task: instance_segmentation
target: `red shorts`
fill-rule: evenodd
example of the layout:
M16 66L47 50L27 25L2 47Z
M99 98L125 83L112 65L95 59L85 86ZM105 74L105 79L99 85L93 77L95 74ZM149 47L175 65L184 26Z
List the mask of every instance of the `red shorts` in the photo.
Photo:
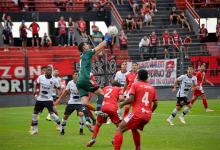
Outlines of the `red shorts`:
M143 119L132 113L129 113L124 119L125 123L126 121L126 127L127 125L128 129L138 129L142 131L145 125L150 121L151 117L150 114L147 118L147 120L145 119Z
M106 108L106 110L103 106L102 111L103 112L107 114L108 114L109 117L114 124L116 124L120 123L121 120L120 119L118 115L117 110L111 110L110 108ZM103 117L99 116L98 115L97 120L99 123L106 123L107 121L107 117Z
M196 90L193 92L193 96L197 97L203 95L204 93L205 92L200 90Z

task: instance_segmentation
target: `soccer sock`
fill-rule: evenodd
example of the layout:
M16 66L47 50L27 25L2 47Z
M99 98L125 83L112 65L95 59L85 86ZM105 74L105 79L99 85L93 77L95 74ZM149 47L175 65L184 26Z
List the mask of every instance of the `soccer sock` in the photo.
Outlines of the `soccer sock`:
M189 107L185 107L185 108L182 114L181 114L183 117L189 112L190 108Z
M190 100L190 103L193 104L194 104L195 100Z
M205 98L202 99L202 100L204 108L207 109L208 107L207 99Z
M123 118L124 118L128 115L129 111L130 108L126 106L124 107L124 111Z
M97 103L96 108L97 111L100 111L101 109L102 104L104 96L102 95L98 95Z
M88 110L89 116L92 120L93 122L93 126L95 124L96 120L96 119L93 114L90 110Z
M136 147L136 150L140 150L140 133L136 130L132 130L132 132L134 143Z
M88 108L86 104L83 104L83 111L86 121L87 122L91 123L90 118L88 112Z
M94 131L92 137L93 139L97 139L96 138L99 132L100 127L97 125L94 126Z
M116 132L114 136L114 150L120 150L123 140L123 134L121 132L117 131Z
M59 117L54 113L52 113L51 116L53 119L55 123L56 121L56 124L60 125Z
M66 121L63 117L61 124L61 129L64 129L66 125Z
M171 119L175 118L176 114L177 114L178 110L175 108L172 113L169 117L169 119L173 120Z
M32 117L32 121L31 126L34 128L32 129L36 129L38 124L38 115L37 114L33 114Z
M80 129L83 129L84 123L84 121L83 116L80 116L79 119Z

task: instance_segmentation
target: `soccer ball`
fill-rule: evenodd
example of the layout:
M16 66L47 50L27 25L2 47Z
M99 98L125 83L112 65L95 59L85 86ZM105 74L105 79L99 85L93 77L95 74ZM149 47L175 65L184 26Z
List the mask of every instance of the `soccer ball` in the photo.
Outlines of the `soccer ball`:
M107 30L108 34L110 34L112 36L116 36L118 34L118 30L116 26L111 26L108 28L108 32Z

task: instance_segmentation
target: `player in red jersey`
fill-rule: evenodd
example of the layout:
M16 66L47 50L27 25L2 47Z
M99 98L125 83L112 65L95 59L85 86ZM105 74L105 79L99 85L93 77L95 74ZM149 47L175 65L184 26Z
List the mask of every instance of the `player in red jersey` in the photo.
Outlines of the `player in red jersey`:
M104 94L105 94L104 97L102 106L101 110L102 112L108 114L105 116L97 116L97 122L95 126L94 127L94 131L92 135L92 139L88 142L87 147L91 147L96 141L96 138L99 132L99 130L102 125L102 124L107 122L107 115L117 127L121 120L120 119L117 112L118 108L118 101L122 101L124 98L122 91L121 87L120 89L120 84L116 81L115 80L112 84L112 86L107 86L103 88Z
M147 82L148 76L148 72L145 70L139 70L138 73L138 82L134 83L131 88L130 93L130 97L119 105L122 107L128 104L132 104L132 112L126 117L122 120L117 129L114 136L114 150L120 150L123 140L123 133L128 130L131 129L136 149L136 150L140 150L140 134L138 130L138 129L142 131L145 125L151 120L152 112L156 109L157 105L156 91L154 87L153 87Z
M203 97L202 98L203 104L206 111L207 112L215 111L213 110L208 108L207 98L204 92L203 85L205 83L207 83L211 85L212 86L214 86L214 84L208 80L206 79L205 74L205 63L203 63L200 67L200 69L196 74L198 84L199 88L200 89L195 89L193 93L193 96L191 100L191 104L192 104L196 101L199 96Z
M126 75L126 82L123 89L124 96L127 98L129 97L129 91L132 85L135 81L136 77L137 79L138 64L134 62L132 64L132 68L131 72ZM129 113L130 105L128 105L124 107L124 113L123 118Z

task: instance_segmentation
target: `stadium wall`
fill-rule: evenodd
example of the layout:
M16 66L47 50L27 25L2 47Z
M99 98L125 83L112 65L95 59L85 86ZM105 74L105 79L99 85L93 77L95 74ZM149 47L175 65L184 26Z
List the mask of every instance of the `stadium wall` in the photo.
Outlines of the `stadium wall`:
M29 95L21 94L19 95L0 95L0 107L12 107L25 106L29 106L34 105L35 101L33 98L33 95ZM164 87L158 87L157 90L157 94L159 102L161 100L165 101L166 100L175 100L175 95L171 90L171 86L170 88ZM220 99L220 95L219 90L220 92L220 87L205 87L205 91L208 98L209 99ZM190 96L191 98L191 95Z

